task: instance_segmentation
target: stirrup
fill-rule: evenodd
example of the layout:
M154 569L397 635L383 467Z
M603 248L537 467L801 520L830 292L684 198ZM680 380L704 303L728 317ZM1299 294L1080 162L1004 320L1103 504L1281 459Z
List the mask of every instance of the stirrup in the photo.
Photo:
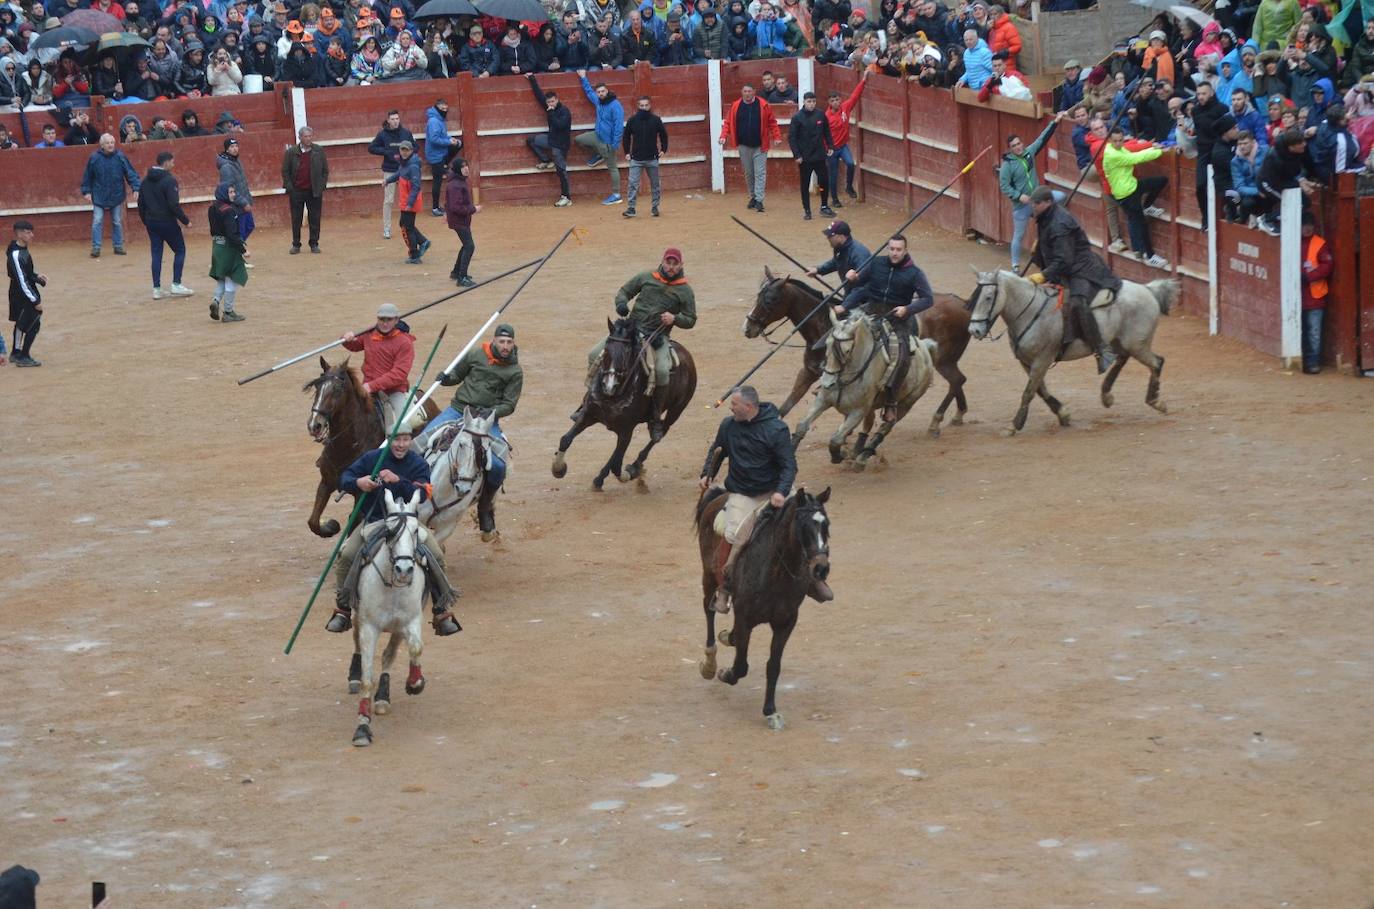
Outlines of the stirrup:
M327 623L326 630L330 632L339 633L347 631L351 628L351 612L342 609L336 608Z

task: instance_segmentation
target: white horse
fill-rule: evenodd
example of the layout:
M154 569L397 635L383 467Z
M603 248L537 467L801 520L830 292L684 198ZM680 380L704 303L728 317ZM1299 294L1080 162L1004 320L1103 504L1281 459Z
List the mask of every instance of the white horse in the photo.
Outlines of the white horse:
M1005 435L1012 435L1024 427L1031 398L1038 394L1064 426L1070 425L1070 411L1048 392L1044 379L1049 369L1059 359L1065 321L1055 307L1056 295L1009 271L977 272L977 287L971 300L972 310L969 332L978 340L987 336L999 315L1003 319L1014 355L1029 375L1018 410ZM1159 399L1160 377L1165 359L1150 349L1159 318L1178 300L1180 289L1177 280L1159 279L1144 285L1126 280L1114 300L1105 303L1107 291L1099 292L1092 309L1104 340L1114 348L1117 358L1104 377L1101 389L1102 406L1109 407L1115 402L1110 389L1129 358L1137 359L1151 371L1145 402L1162 413L1167 412L1166 404ZM1075 339L1063 353L1062 360L1072 360L1091 356L1095 352L1082 339Z
M371 719L374 707L377 714L387 714L390 708L389 671L402 638L408 646L409 671L405 688L407 694L416 695L423 691L425 683L419 660L423 649L421 629L425 591L424 573L416 567L420 528L418 512L420 492L416 491L408 502L396 500L390 491L384 490L387 516L384 521L384 541L364 567L358 581L358 602L354 617L355 639L361 658L362 675L358 722L352 741L354 746L366 746L372 743ZM382 657L382 672L374 689L373 664L378 638L384 631L391 634Z
M816 417L831 406L845 416L844 421L828 442L832 464L844 461L844 442L862 420L871 425L874 413L885 406L884 378L889 364L869 318L859 313L833 325L826 343L826 357L817 394L808 413L798 424L793 435L793 447L798 447ZM877 433L869 440L866 432L860 435L854 450L854 466L861 471L896 423L902 419L931 384L936 343L925 338L917 342L910 356L909 370L897 397L895 420L882 422Z
M465 408L460 425L447 449L439 451L435 442L446 427L438 429L425 456L430 466L433 496L419 507L420 520L428 527L441 546L454 531L461 517L483 492L487 459L491 456L487 446L493 444L490 433L496 418L488 411L475 412L470 408ZM487 541L496 536L494 532L482 536Z

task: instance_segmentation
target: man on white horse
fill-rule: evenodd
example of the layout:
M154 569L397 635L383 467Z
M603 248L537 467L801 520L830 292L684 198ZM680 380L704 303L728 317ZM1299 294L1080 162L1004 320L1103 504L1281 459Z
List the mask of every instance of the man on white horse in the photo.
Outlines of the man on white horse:
M442 386L459 386L449 406L426 425L415 441L422 452L427 449L429 440L437 429L444 425L462 420L464 407L489 410L495 419L490 428L491 444L485 445L487 462L478 509L479 528L484 535L495 531L494 497L503 484L506 473L506 454L508 446L499 426L499 419L514 413L523 389L523 371L519 363L513 325L502 323L496 327L492 340L469 352L451 372L441 372L437 378Z
M909 338L917 334L915 315L934 305L933 291L923 271L915 265L908 253L907 239L899 233L889 240L885 255L880 253L872 258L861 273L852 269L844 275L852 288L842 303L835 304L834 313L843 319L851 309L861 308L869 316L886 319L898 338L897 365L887 382L884 421L895 423L897 396L905 380L910 364Z
M370 554L374 548L373 540L385 530L386 512L385 498L380 489L390 491L395 499L408 501L418 491L423 502L430 494L430 472L426 460L411 448L412 432L404 425L397 432L390 445L363 453L341 476L339 490L364 497L357 526L342 545L335 565L336 607L325 628L331 632L343 632L351 627L352 602L356 591L357 571L367 568L365 562L355 567L359 555L366 549ZM447 580L441 547L435 544L426 527L421 523L419 546L429 585L434 614L433 625L438 635L449 635L461 630L450 609L455 596ZM384 453L380 470L375 481L371 476L374 466Z
M364 382L363 389L373 398L380 410L383 423L383 439L388 434L406 400L409 390L408 374L414 359L414 337L410 334L408 325L399 319L400 313L395 304L385 303L378 308L376 326L360 336L347 332L342 336L344 349L351 351L362 351L364 355L362 370Z
M1104 338L1090 305L1101 289L1119 294L1122 284L1092 247L1081 225L1069 212L1058 205L1049 187L1039 186L1031 194L1031 204L1037 224L1039 242L1032 261L1042 269L1028 276L1029 280L1038 285L1046 284L1067 285L1069 304L1064 311L1065 326L1063 348L1067 348L1077 335L1095 351L1099 374L1105 373L1115 358ZM1078 332L1072 330L1076 323Z

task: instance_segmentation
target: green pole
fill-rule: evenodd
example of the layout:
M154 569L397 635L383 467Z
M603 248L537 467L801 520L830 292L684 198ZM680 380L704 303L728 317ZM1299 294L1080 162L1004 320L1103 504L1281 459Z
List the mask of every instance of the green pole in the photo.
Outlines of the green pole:
M309 613L344 543L352 531L363 502L372 493L366 493L357 497L351 513L316 583L308 601L286 645L284 653L289 655ZM398 414L371 472L372 480L377 478L390 445L401 426L410 408L410 404L419 388L420 381L428 370L447 330L446 323L439 333L421 371L416 383L409 391L405 405Z

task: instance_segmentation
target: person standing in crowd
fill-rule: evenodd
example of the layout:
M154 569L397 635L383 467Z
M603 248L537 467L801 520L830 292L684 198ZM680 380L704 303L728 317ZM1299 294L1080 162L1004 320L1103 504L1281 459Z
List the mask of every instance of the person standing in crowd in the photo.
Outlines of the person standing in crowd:
M1198 84L1193 114L1197 149L1195 187L1202 229L1206 229L1210 213L1208 208L1207 170L1210 163L1213 167L1213 181L1218 199L1224 199L1230 188L1230 164L1231 151L1229 143L1233 142L1237 133L1235 119L1229 106L1216 97L1215 89L1208 81Z
M1315 216L1310 212L1304 212L1301 220L1302 250L1302 344L1303 372L1308 375L1321 372L1321 363L1324 315L1329 293L1329 279L1333 271L1334 261L1328 244L1316 231Z
M303 215L308 212L309 233L308 240L311 253L318 254L322 214L322 197L328 182L329 168L325 149L313 142L314 129L304 125L298 132L298 143L285 149L282 165L282 184L288 196L290 206L292 235L291 255L299 254L301 247L301 230Z
M1162 214L1161 210L1153 208L1154 201L1167 184L1168 178L1163 175L1136 177L1134 171L1136 166L1159 158L1165 149L1155 146L1134 152L1124 148L1125 131L1119 124L1110 130L1108 144L1103 151L1103 163L1113 195L1127 215L1129 233L1132 247L1144 264L1154 268L1168 269L1168 261L1155 253L1146 216Z
M1249 226L1254 227L1257 219L1255 212L1260 193L1258 180L1260 168L1268 151L1268 147L1261 148L1257 143L1254 135L1247 130L1240 130L1235 153L1231 161L1233 199L1237 206L1239 217L1247 221Z
M636 217L636 205L641 183L642 171L648 170L652 192L651 215L658 218L661 193L659 158L661 153L667 153L669 140L667 131L661 118L651 111L652 103L648 95L637 98L637 111L626 123L623 138L623 149L629 162L628 199L627 209L621 214L626 218Z
M865 70L855 88L847 99L842 100L839 91L831 91L825 113L834 145L834 154L828 158L828 182L831 189L831 202L833 209L844 207L839 199L839 173L841 162L846 166L846 193L851 200L858 199L854 187L855 159L849 146L850 126L849 119L865 88L869 71Z
M386 178L387 183L397 185L401 211L400 224L403 238L407 246L408 254L405 264L419 264L431 244L416 224L416 215L419 211L422 177L419 161L414 154L414 144L408 140L404 140L398 145L399 159L398 170Z
M1019 273L1021 257L1026 231L1033 214L1030 195L1040 184L1035 158L1045 146L1066 114L1061 113L1052 118L1048 125L1030 146L1026 146L1020 135L1014 134L1007 139L1007 151L1004 155L998 172L1000 192L1012 202L1013 232L1011 243L1011 270ZM1065 195L1061 192L1055 190L1055 201L1063 203Z
M718 143L724 148L737 147L749 200L747 208L763 213L766 184L767 147L781 144L781 133L769 103L757 97L753 85L745 84L741 89L741 96L731 106L724 120Z
M161 282L163 247L168 246L173 252L173 281L169 291L172 296L189 296L194 292L182 284L186 247L181 225L189 226L190 220L179 202L179 185L172 173L175 161L172 151L161 151L157 157L155 166L150 167L144 178L138 200L138 210L150 240L152 287L152 296L155 300L163 298Z
M439 98L426 112L427 121L424 153L425 161L430 167L432 183L431 189L432 215L436 217L445 215L440 203L444 176L450 162L462 147L462 142L449 135L446 117L450 107L446 99Z
M458 236L461 246L450 276L461 287L471 287L476 283L470 276L468 271L472 256L476 251L471 229L471 217L481 211L481 206L474 204L469 183L470 171L468 163L463 158L455 158L452 164L452 172L447 189L445 210L448 225Z
M806 92L801 106L791 118L788 140L792 155L798 164L800 176L800 193L804 214L804 220L812 220L810 182L814 174L821 193L820 214L833 218L835 213L828 204L830 192L827 180L827 158L834 155L834 147L827 116L817 108L815 92Z
M245 170L239 158L240 152L240 144L238 139L232 136L223 139L223 151L216 159L220 183L230 183L234 185L236 202L240 210L239 224L245 246L243 254L246 259L249 255L245 243L255 228L252 210L252 196Z
M239 288L246 285L248 274L244 257L245 249L240 225L241 211L235 198L236 193L232 183L224 182L217 187L214 199L208 210L209 227L212 240L212 255L209 276L217 281L209 310L212 320L224 322L239 322L245 319L235 308L236 295Z
M375 328L359 336L349 332L341 336L345 350L364 353L362 369L364 392L373 398L382 411L385 432L389 432L405 405L409 390L408 375L414 360L414 337L410 334L408 325L400 320L400 311L393 303L384 303L377 310Z
M414 138L410 131L401 125L401 117L398 109L388 111L382 128L374 138L368 148L370 154L382 157L381 170L385 178L395 174L400 168L399 146L403 142L410 142L413 148ZM391 239L392 212L397 193L395 181L384 179L382 216L383 224L383 239Z
M93 213L91 258L100 258L103 235L103 225L106 213L110 214L112 225L112 238L115 255L125 256L123 225L123 211L126 199L125 182L134 193L139 193L141 181L125 154L117 149L115 136L107 133L100 137L99 148L88 160L81 183L80 191L85 200L91 204Z
M6 254L7 273L10 279L9 296L9 320L14 323L11 359L16 367L40 367L42 363L31 357L32 344L39 331L43 309L39 288L47 285L47 276L36 272L30 249L34 236L34 227L28 220L18 220L13 224L14 238L8 246Z
M571 204L571 193L567 173L567 155L571 145L571 132L572 116L570 110L562 105L555 91L542 91L534 74L527 73L531 88L537 102L545 112L549 132L528 137L526 143L538 160L535 167L542 170L555 169L559 180L560 195L554 206L565 207Z
M625 119L623 107L616 96L605 83L598 83L594 88L587 79L585 70L579 70L578 75L584 92L596 112L595 128L593 132L579 134L574 140L577 144L591 150L594 154L587 162L587 167L594 167L604 162L608 169L611 193L603 200L602 205L614 205L622 202L617 156L623 135Z
M65 147L65 143L58 139L56 126L52 124L44 124L41 129L41 140L32 147L37 148L56 148Z

